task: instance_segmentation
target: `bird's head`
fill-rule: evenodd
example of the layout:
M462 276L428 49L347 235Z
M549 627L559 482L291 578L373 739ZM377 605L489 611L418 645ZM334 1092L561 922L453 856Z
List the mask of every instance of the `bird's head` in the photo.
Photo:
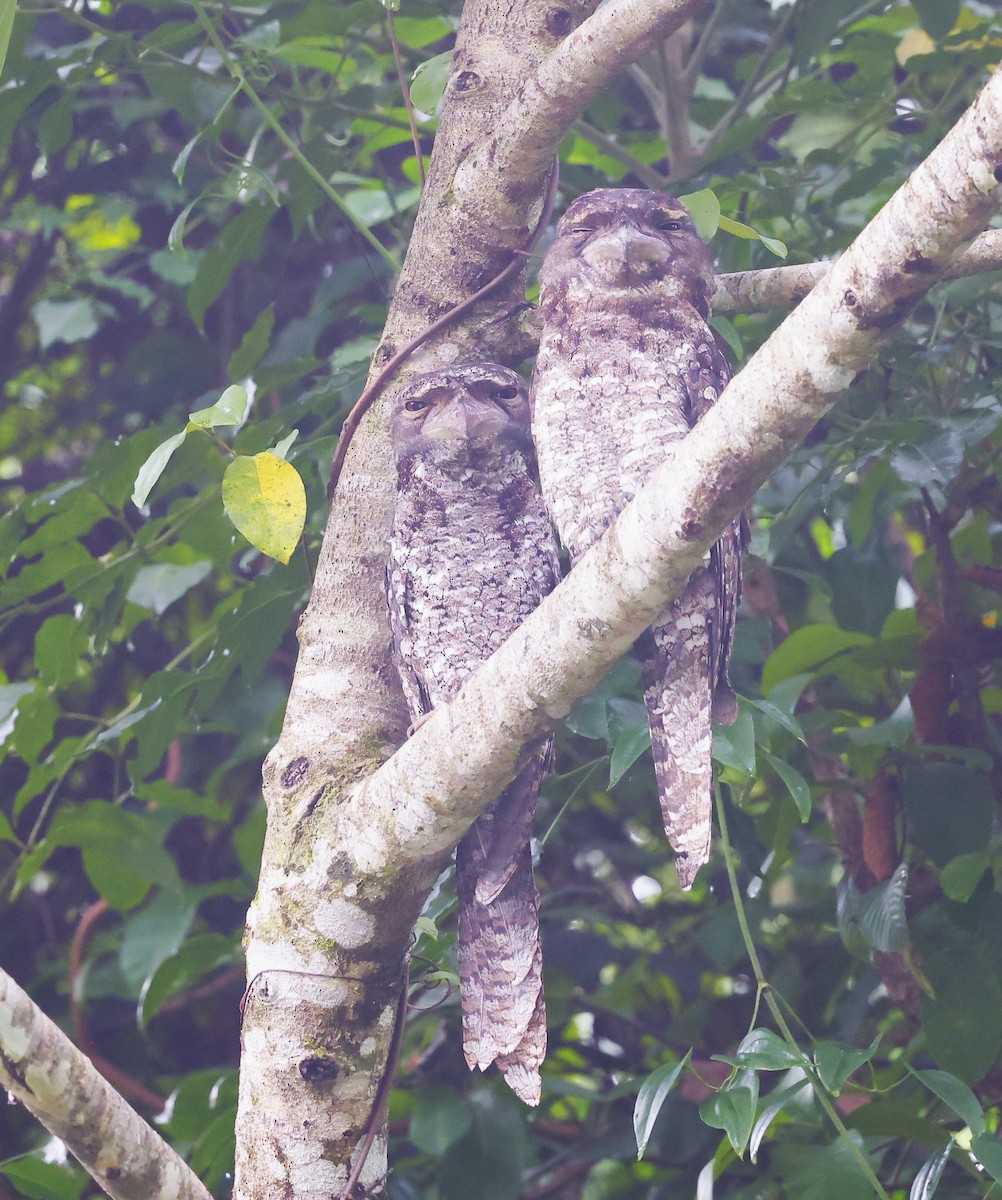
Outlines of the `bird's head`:
M547 254L540 275L542 293L575 291L627 292L688 288L704 300L713 277L707 246L699 236L689 213L676 199L664 193L642 189L599 189L574 200L558 223L555 241Z
M400 397L391 421L391 436L397 460L418 456L443 460L467 456L470 451L487 450L499 443L514 442L521 446L528 441L529 409L526 382L513 371L496 364L486 363L445 368L416 378Z

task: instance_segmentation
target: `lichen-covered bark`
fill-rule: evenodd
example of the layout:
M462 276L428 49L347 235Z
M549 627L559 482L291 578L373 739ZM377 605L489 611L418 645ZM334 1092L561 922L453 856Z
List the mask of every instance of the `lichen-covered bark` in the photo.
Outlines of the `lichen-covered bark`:
M400 861L366 855L365 847L382 843L384 816L346 833L338 820L349 785L372 772L405 737L407 718L389 659L383 583L394 479L384 414L408 375L467 358L516 363L532 349L518 322L526 307L519 278L421 348L390 383L354 439L334 501L309 606L299 627L301 650L281 739L265 765L265 795L269 818L259 889L247 921L248 978L237 1134L237 1197L331 1197L343 1188L383 1070L410 932L426 894L460 835L442 838L417 814L406 835L415 847L429 838L435 844ZM489 143L524 86L592 12L598 0L467 0L428 178L407 259L373 366L373 375L398 350L499 272L525 242L542 214L546 182L559 138L589 96L579 90L574 70L585 73L596 91L625 60L610 53L618 32L601 19L601 65L591 65L588 40L560 59L577 65L565 79L564 119L533 143L536 161L512 187L492 165L457 186L461 165ZM638 54L708 0L613 0L629 17L620 36ZM361 1183L371 1189L385 1172L385 1155L379 1147L370 1154Z
M109 1196L119 1200L149 1200L154 1197L172 1197L181 1200L211 1200L210 1194L179 1156L123 1100L57 1026L42 1013L10 977L0 969L0 1088L19 1101L54 1135L62 1140Z
M719 275L716 282L717 288L712 300L714 313L746 312L773 307L786 308L801 301L830 270L832 262L816 262ZM954 258L940 277L944 280L958 279L1002 268L1002 230L992 229L980 234L968 248Z

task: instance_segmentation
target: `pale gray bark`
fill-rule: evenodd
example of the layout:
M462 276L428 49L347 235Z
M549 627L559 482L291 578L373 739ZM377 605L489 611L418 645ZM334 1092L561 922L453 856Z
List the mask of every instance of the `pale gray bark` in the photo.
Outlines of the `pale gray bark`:
M713 311L720 314L751 311L776 307L787 308L803 299L826 274L832 266L832 262L823 261L719 275L713 301ZM959 279L995 270L1002 270L1002 229L991 229L978 236L970 246L953 260L942 275L943 280Z
M210 1195L187 1165L139 1115L125 1102L89 1061L8 975L0 969L0 1088L22 1103L54 1136L59 1137L108 1195L119 1200L212 1200Z
M518 278L419 350L387 388L353 441L326 530L311 601L299 628L301 650L282 735L264 767L268 825L258 892L247 918L248 979L238 1113L236 1195L240 1200L281 1195L328 1200L343 1189L383 1073L411 929L430 887L457 839L434 838L436 848L400 864L384 860L378 872L359 872L339 818L349 786L372 772L405 737L407 718L390 660L383 582L394 483L384 414L407 374L467 358L516 363L533 348L517 319L525 310L523 284ZM612 0L590 18L598 0L518 0L467 0L424 195L373 372L454 304L472 294L503 268L537 223L557 146L568 125L615 72L709 0ZM379 1144L368 1157L361 1183L371 1189L385 1172L385 1149ZM380 833L362 820L363 840ZM557 105L560 118L546 120L546 106ZM415 828L416 844L432 831ZM526 129L521 153L515 132Z

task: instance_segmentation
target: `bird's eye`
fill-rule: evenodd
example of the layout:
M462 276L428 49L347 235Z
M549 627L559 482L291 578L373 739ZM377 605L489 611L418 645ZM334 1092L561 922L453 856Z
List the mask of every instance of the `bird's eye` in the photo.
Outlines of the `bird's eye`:
M654 224L656 228L662 231L680 231L684 228L683 223L675 219L666 216L664 217L655 218Z
M494 394L494 399L503 401L515 399L519 393L519 389L513 385L508 385L497 390Z
M404 403L404 409L409 412L416 413L424 410L431 406L431 401L426 399L412 399Z
M595 231L595 226L578 225L571 228L569 232L573 234L589 234Z

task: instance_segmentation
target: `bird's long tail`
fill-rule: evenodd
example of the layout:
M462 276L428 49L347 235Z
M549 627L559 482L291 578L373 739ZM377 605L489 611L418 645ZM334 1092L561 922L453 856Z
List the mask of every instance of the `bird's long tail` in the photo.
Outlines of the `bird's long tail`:
M676 866L682 887L688 889L709 856L712 806L712 727L715 679L712 622L717 603L714 580L706 569L697 570L684 592L637 643L643 657L643 686L651 733L653 761L665 830L676 855Z
M525 1103L538 1104L541 1086L539 1069L545 1055L546 1029L538 916L538 896L532 876L529 830L542 773L538 755L500 797L490 814L477 821L457 849L457 888L459 904L458 960L461 985L464 1054L471 1069L497 1063L510 1087ZM478 898L478 886L488 868L505 880L486 904ZM495 847L509 846L511 858L500 871Z

